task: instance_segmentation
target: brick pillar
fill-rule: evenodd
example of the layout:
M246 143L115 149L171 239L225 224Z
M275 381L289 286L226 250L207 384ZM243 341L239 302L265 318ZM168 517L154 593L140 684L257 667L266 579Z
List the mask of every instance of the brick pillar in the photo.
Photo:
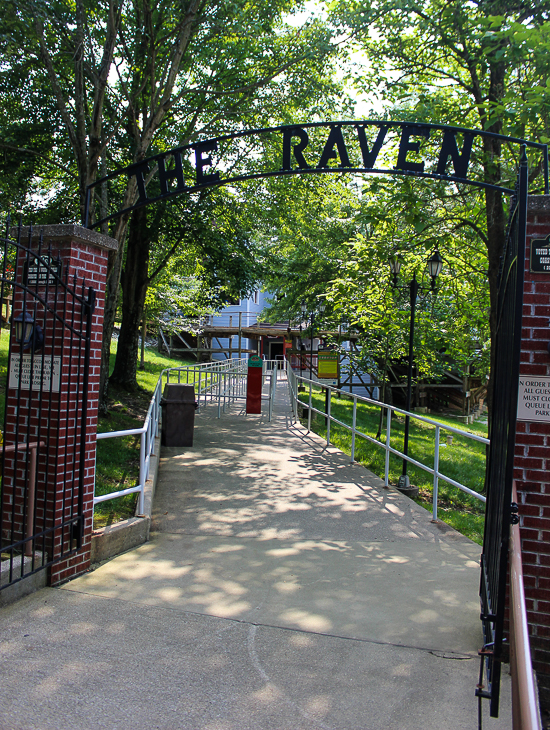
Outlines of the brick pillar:
M63 301L64 292L60 289L39 287L38 292L60 314L57 319L50 310L43 314L44 348L36 354L52 361L59 357L60 370L59 387L50 387L41 395L27 388L9 387L7 391L7 410L4 436L7 443L20 443L23 423L27 441L31 442L37 433L45 445L40 450L37 471L37 518L42 524L57 525L65 518L72 516L76 507L80 469L78 442L84 442L83 495L84 519L82 542L79 549L69 527L48 532L41 545L38 540L33 543L35 550L43 550L53 562L49 572L49 584L56 585L87 570L90 563L91 536L93 523L93 498L100 368L105 285L108 253L118 247L116 240L76 225L52 225L36 229L29 244L29 229L22 229L21 241L34 251L38 250L40 233L42 237L42 257L51 247L51 254L62 261L63 277L72 288L76 280L78 294L87 297L89 286L95 290L96 298L91 327L90 357L88 374L86 427L82 429L82 404L77 392L84 387L85 377L74 350L66 347L70 329L59 323L63 317L75 331L82 329L83 307L70 297ZM17 480L13 482L16 493L24 493L24 465L28 460L25 455L17 455ZM29 309L35 299L15 287L13 309L14 315L22 309L24 296ZM17 265L16 280L24 283L23 265ZM70 555L61 559L55 557L71 551ZM17 346L12 344L12 351L17 354ZM40 400L48 405L41 407ZM79 342L79 350L85 346ZM16 504L14 514L20 508Z
M528 201L527 234L518 413L514 467L518 496L521 533L525 591L534 668L537 673L542 709L550 709L550 356L549 352L550 334L550 196L529 196ZM534 256L532 265L531 248Z

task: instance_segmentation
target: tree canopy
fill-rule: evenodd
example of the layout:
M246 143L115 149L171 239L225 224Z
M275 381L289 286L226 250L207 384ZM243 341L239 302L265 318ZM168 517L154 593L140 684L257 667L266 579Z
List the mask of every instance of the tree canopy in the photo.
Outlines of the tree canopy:
M105 0L101 2L57 0L53 2L10 2L0 21L0 34L6 39L8 52L2 66L2 82L11 90L9 118L12 128L13 147L22 148L17 134L27 138L25 155L32 160L39 154L40 165L22 168L22 174L32 173L34 189L37 175L46 175L45 187L66 203L63 219L82 220L86 187L107 170L138 162L150 155L201 138L255 126L262 126L310 114L328 113L342 103L339 84L332 80L331 72L337 53L329 26L320 20L311 20L298 27L287 24L284 19L301 5L294 0L251 2L243 0L191 0L181 3L170 0ZM144 234L139 224L131 225L127 239L128 215L119 219L109 231L121 243L119 253L110 257L105 308L103 375L107 370L109 342L116 311L121 273L133 270L136 275L126 276L126 299L142 307L148 275L142 264L147 261L155 232ZM122 184L102 186L92 203L92 217L109 208L111 198L131 205L137 194L135 176ZM47 130L43 149L38 146L40 128L29 137L28 130L35 119ZM147 224L148 212L138 218ZM19 98L28 98L29 104L21 104ZM28 196L19 205L29 204Z
M5 54L0 67L0 86L5 102L0 113L0 200L39 222L79 221L83 213L85 187L106 173L182 145L230 132L281 124L354 117L353 105L344 86L373 100L373 117L452 124L546 142L550 139L549 32L550 1L484 0L329 0L324 13L303 22L287 22L303 5L295 0L189 0L177 4L173 0L9 1L0 21ZM404 278L422 269L426 256L438 246L446 262L437 300L423 299L419 313L419 369L436 374L442 350L464 364L475 354L483 371L487 360L487 320L494 332L497 277L508 203L498 190L475 191L457 183L335 177L272 180L185 196L174 202L136 211L103 228L120 241L119 252L110 257L106 297L103 372L105 376L111 332L118 305L122 300L123 324L115 377L131 386L135 379L138 327L149 288L157 286L169 300L168 281L173 280L182 306L215 307L227 296L244 296L261 280L278 295L272 306L272 317L297 316L302 298L312 307L322 296L327 302L327 322L345 319L364 333L365 357L402 356L407 303L390 289L386 261L395 252L405 256ZM487 182L513 187L518 150L487 136L472 162ZM135 177L122 176L97 188L92 203L92 219L103 218L110 208L132 205L138 194ZM530 154L531 191L542 190L542 156ZM240 164L254 171L255 160L243 144ZM321 155L323 141L312 135L310 150ZM278 156L281 150L266 139L264 154ZM363 53L363 65L353 62L351 51Z

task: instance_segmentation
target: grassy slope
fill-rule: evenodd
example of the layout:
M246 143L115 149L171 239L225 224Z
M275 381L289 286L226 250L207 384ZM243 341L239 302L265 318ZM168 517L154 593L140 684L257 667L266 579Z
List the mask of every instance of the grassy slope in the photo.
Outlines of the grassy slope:
M478 492L483 490L485 471L485 445L454 435L452 445L448 446L446 442L446 432L441 430L439 471ZM484 506L481 501L439 480L438 517L480 544L483 536ZM412 419L409 440L409 456L433 468L435 427ZM380 476L384 476L385 462L385 450L362 439L356 439L355 459ZM408 471L411 483L420 488L419 504L431 511L433 487L433 476L409 464ZM374 438L378 430L380 409L366 404L357 404L357 429ZM350 398L332 398L331 415L347 425L352 425L352 408ZM346 453L351 454L351 433L341 426L331 424L331 442ZM434 420L482 436L487 436L487 425L479 422L465 427L453 418L434 416ZM404 418L394 416L391 427L391 445L400 451L403 447ZM390 454L389 482L396 484L401 473L402 460ZM317 415L312 424L312 430L326 438L326 428L323 417ZM312 400L314 408L324 411L324 396L314 392ZM384 415L381 443L386 441ZM310 394L305 393L301 397L307 404Z

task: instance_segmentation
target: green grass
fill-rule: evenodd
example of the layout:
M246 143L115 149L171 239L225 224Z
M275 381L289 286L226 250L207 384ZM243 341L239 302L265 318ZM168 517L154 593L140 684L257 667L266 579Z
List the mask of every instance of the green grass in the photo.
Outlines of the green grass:
M485 445L454 434L452 445L447 445L446 436L451 432L440 430L439 468L441 472L477 492L482 492L485 478ZM472 539L481 544L483 531L484 505L481 501L439 479L438 517ZM411 418L409 441L409 456L433 469L434 462L435 426ZM385 449L357 437L354 458L375 473L383 477L385 469ZM408 472L411 484L419 487L420 495L416 501L427 509L432 510L433 476L409 463ZM379 427L380 409L369 404L357 403L357 429L374 438ZM348 396L340 398L333 397L331 403L331 415L347 425L352 425L352 403ZM443 424L483 436L487 435L487 424L477 423L466 426L450 416L428 416ZM340 425L332 423L330 441L347 454L351 454L351 433ZM391 445L402 452L405 418L394 415L391 426ZM390 483L397 484L402 468L402 460L390 454L389 477ZM312 414L312 430L326 439L326 429L323 416ZM315 390L312 395L312 403L315 408L324 411L324 395ZM386 419L384 415L380 444L386 444ZM309 393L301 393L301 399L306 405L309 401Z
M97 441L96 468L96 481L95 494L99 496L124 489L138 484L140 453L140 441L139 436L129 436L125 437L101 440ZM130 494L116 499L97 504L94 509L94 528L99 528L130 517L134 516L137 499L137 494ZM142 425L142 421L122 412L111 411L108 416L100 419L97 432L124 430L138 428Z
M450 509L440 506L438 509L438 518L451 526L456 530L481 546L483 542L484 522L485 518L484 509L480 512L470 512ZM426 507L426 503L418 502L431 511L431 505Z

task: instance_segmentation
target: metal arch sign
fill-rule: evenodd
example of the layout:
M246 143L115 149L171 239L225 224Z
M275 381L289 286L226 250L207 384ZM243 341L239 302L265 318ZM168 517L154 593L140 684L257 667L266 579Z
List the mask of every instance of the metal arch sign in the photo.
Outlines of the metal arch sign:
M489 136L510 144L538 149L541 155L545 181L545 193L548 193L548 145L478 130L419 122L373 121L372 120L310 123L243 131L179 147L118 170L88 186L86 193L85 226L93 228L142 206L182 194L196 192L206 188L267 177L317 173L376 173L413 176L494 189L510 194L514 192L511 188L491 184L482 180L482 168L479 162L483 153L483 139ZM91 224L89 220L90 202L94 189L104 183L124 176L133 181L136 192L134 202Z

